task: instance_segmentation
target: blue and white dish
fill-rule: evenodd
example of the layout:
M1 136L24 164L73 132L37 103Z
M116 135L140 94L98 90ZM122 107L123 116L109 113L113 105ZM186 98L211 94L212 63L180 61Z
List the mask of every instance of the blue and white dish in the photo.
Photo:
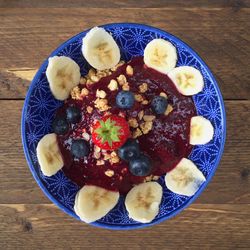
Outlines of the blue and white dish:
M156 38L162 38L169 41L177 48L178 58L177 66L187 65L195 67L202 73L205 84L203 91L193 97L198 114L210 120L214 126L214 139L207 144L194 147L189 157L198 167L206 178L206 182L203 184L195 195L191 197L183 196L173 193L167 189L164 183L164 176L161 177L159 181L163 188L163 196L159 213L155 219L150 223L144 224L134 221L129 218L124 204L124 198L121 197L116 207L103 218L91 224L95 226L111 229L134 229L154 225L170 218L177 214L194 201L201 193L210 181L216 170L220 161L224 148L226 133L226 122L224 105L222 96L217 83L214 77L208 67L200 57L186 44L176 37L164 31L153 27L140 24L126 23L116 23L101 26L111 33L120 48L122 59L126 61L130 60L132 56L142 55L145 47L150 41ZM38 143L41 138L52 131L51 125L54 114L58 107L63 103L55 99L51 93L45 73L48 63L47 58L38 71L30 86L25 100L22 117L22 138L25 155L29 166L32 173L39 186L52 202L65 212L79 220L73 209L75 196L80 188L70 180L60 171L55 175L51 177L47 177L42 174L37 160L36 149ZM81 47L82 43L82 38L87 34L86 30L70 39L53 52L50 56L56 55L69 57L79 64L81 70L81 74L86 75L90 67L82 55Z

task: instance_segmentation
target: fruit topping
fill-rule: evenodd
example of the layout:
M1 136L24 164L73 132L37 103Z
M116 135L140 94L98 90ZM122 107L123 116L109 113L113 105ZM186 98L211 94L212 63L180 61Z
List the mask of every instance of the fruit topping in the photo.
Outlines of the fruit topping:
M105 29L97 27L94 27L89 31L83 39L82 51L83 55L89 64L96 69L101 70L109 69L117 65L120 60L120 51L118 46L113 38Z
M161 185L160 185L156 182L146 182L148 183L143 183L136 186L131 189L127 195L125 201L125 205L127 210L129 214L129 217L136 221L138 221L142 223L149 223L155 218L159 211L159 207L161 202L163 193Z
M135 100L134 95L132 92L128 91L121 91L117 94L116 99L116 103L119 108L124 109L128 109L132 108L133 105Z
M79 108L75 106L71 106L67 108L66 111L67 120L71 123L73 124L79 122L81 119L81 113Z
M81 139L77 139L72 141L71 150L71 154L77 158L82 158L88 155L90 151L88 143L85 140Z
M68 57L62 56L55 56L50 58L49 59L48 66L46 70L46 74L49 84L52 93L55 98L59 100L64 100L68 98L70 94L72 88L79 84L80 78L80 67L75 61Z
M149 175L152 169L152 167L151 160L145 155L141 154L139 157L132 159L129 163L129 169L132 174L136 176L145 176Z
M208 143L211 139L212 140L214 134L214 130L213 126L210 121L205 118L201 116L195 116L191 118L190 127L190 141L189 141L191 145L200 145Z
M147 45L144 51L144 61L147 66L156 70L164 74L168 73L171 70L176 66L177 59L177 55L176 48L169 42L165 40L161 39L155 39L150 42Z
M192 161L186 158L182 158L181 160L174 169L167 173L165 177L165 183L168 189L175 193L182 195L191 196L195 194L206 179L202 173Z
M172 80L176 87L179 92L184 95L189 96L194 95L202 91L204 86L204 82L203 77L200 71L193 67L189 66L181 66L175 68L168 73L168 77Z
M157 114L163 114L166 110L168 103L167 98L166 98L162 96L155 96L152 101L151 103L151 107L153 111Z
M53 129L56 134L61 135L65 134L67 133L69 129L69 125L65 117L63 116L56 116L52 124Z
M80 189L75 198L74 210L81 220L87 223L89 223L97 220L101 218L106 215L109 211L113 209L117 203L119 199L119 192L117 192L109 191L103 188L97 186L91 185L85 185L84 187Z
M118 154L120 158L126 161L129 161L133 159L138 157L140 153L139 144L135 139L128 139L124 145L118 149Z
M104 116L101 120L97 120L93 126L92 139L94 144L101 148L101 149L110 150L114 150L122 146L126 141L130 134L129 126L126 120L122 117L115 115L110 115L106 116Z
M41 168L42 173L46 176L51 176L57 173L63 166L64 165L63 160L57 141L57 137L55 133L51 133L44 136L39 142L36 149L38 161Z

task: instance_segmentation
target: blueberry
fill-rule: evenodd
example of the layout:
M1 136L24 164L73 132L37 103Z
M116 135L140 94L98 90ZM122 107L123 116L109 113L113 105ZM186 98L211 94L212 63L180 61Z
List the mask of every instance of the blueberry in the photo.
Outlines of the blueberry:
M126 161L129 161L133 159L134 158L138 157L140 153L139 146L139 145L137 141L133 139L128 139L124 145L118 149L118 154L120 158Z
M88 143L85 140L81 139L77 139L72 141L71 150L71 154L76 157L79 158L81 158L88 155L89 153L90 152Z
M75 106L71 106L67 108L66 111L67 120L71 123L74 123L72 124L79 122L81 118L81 113L79 108Z
M162 96L155 96L152 101L151 103L151 107L153 111L157 114L163 114L166 110L168 103L167 98L166 98Z
M152 167L150 159L146 156L142 154L138 157L133 159L129 162L129 169L132 174L136 176L145 176L149 175L152 169Z
M65 117L61 116L56 116L52 124L53 129L56 134L61 135L66 134L69 129L69 125Z
M124 109L128 109L132 107L134 103L135 100L134 97L133 93L129 91L121 91L117 94L116 99L116 103L119 108Z

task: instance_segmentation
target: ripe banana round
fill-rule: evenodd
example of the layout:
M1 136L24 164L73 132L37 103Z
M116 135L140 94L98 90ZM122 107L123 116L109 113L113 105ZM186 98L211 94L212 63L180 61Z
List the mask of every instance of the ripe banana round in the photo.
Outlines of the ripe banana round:
M194 95L202 91L204 86L204 81L202 75L199 70L195 69L194 67L188 66L181 66L175 68L168 73L168 77L172 80L176 87L178 91L182 94L186 96L189 96Z
M87 223L90 223L95 221L105 216L108 212L114 208L117 203L119 199L119 192L110 191L100 187L92 185L86 185L80 189L76 196L75 201L74 209L76 214L80 217L81 220Z
M113 67L119 63L120 59L120 51L118 46L113 38L105 29L97 27L94 27L89 31L83 39L82 44L82 51L83 55L89 64L96 69L101 70L109 69Z
M149 223L155 218L159 211L159 206L161 202L162 196L162 187L156 182L146 182L148 183L143 183L136 186L131 189L127 195L125 201L125 205L127 210L129 214L129 217L136 221L143 223Z
M176 48L169 42L165 40L161 39L155 39L150 42L147 45L144 51L144 62L147 66L165 74L172 70L176 65L177 59L177 55Z
M37 153L38 161L40 165L42 173L46 176L51 176L55 174L62 168L64 164L62 156L57 142L57 138L55 133L51 133L44 136L39 142L36 149Z
M205 118L201 116L195 116L191 118L190 127L190 144L193 145L202 145L207 143L211 140L212 140L214 134L214 130L213 126L210 121Z
M168 189L175 193L182 195L190 196L194 195L199 188L206 180L203 174L202 173L192 161L186 158L182 158L182 159L175 168L166 174L165 179L165 183Z
M64 100L68 98L71 90L74 87L79 84L80 78L81 77L79 65L73 60L71 58L63 56L55 56L50 58L49 57L49 61L48 66L46 71L46 75L48 80L51 91L55 98L59 100Z

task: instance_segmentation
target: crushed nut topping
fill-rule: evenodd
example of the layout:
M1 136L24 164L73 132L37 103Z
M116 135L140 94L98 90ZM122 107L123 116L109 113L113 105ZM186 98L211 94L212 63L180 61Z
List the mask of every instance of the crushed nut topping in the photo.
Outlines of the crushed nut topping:
M143 120L147 122L148 121L152 121L157 117L153 115L144 115L143 118Z
M144 182L148 182L152 181L153 177L153 175L149 175L151 176L146 176L144 180Z
M106 77L108 75L109 71L104 70L106 71L98 70L97 69L97 74L96 74L98 78L99 76L99 79L103 77Z
M153 176L152 180L158 180L160 177L161 176Z
M119 162L120 160L118 156L115 152L112 152L110 156L111 156L110 160L109 160L111 164L114 164ZM115 155L111 155L114 153L115 153Z
M123 168L121 171L122 174L124 174L128 171L127 168Z
M144 122L141 124L140 125L141 131L142 129L143 134L145 134L150 133L148 132L152 129L153 123L154 122L150 121L148 122Z
M136 101L141 102L144 100L143 96L139 94L135 94L137 95L134 95Z
M114 175L114 171L112 170L107 170L106 172L105 170L105 175L109 177L112 177Z
M140 121L142 119L144 115L144 111L142 110L138 113L138 117Z
M118 83L122 86L122 85L127 83L127 79L126 79L125 75L122 74L118 76L117 79Z
M146 105L150 102L148 100L144 100L141 102L143 105Z
M100 111L106 111L112 107L108 106L108 101L107 99L103 99L97 98L94 103L95 103L95 107Z
M138 123L136 119L134 118L130 118L128 121L130 127L135 128L137 128L138 127Z
M126 83L122 85L122 89L125 91L129 91L130 89L129 85L130 84Z
M94 82L89 79L87 79L86 85L92 85Z
M134 71L133 70L132 66L131 65L127 65L126 70L127 75L132 76Z
M71 95L72 99L80 100L81 98L81 92L79 87L78 86L74 87L71 91Z
M90 79L94 82L98 82L100 79L97 75L93 75L93 77L92 75Z
M109 161L111 164L111 165L119 162L120 160L118 156L114 156L116 157L111 157Z
M148 89L148 84L146 83L142 83L139 87L139 92L141 93L145 93Z
M84 85L84 83L85 85L87 81L86 78L82 77L80 79L80 84Z
M83 88L81 91L81 96L84 97L88 95L89 94L89 90L87 88Z
M92 76L96 75L96 71L92 68L91 68L88 73L87 76L87 78L91 79Z
M122 66L125 62L124 61L120 61L115 67L111 68L111 71L115 71L119 68L118 67Z
M86 109L89 114L91 114L93 111L93 107L89 106L88 105Z
M144 182L148 182L154 180L158 180L160 176L149 175L151 176L147 176L144 180Z
M99 152L94 152L93 155L95 159L99 159L101 155L101 153Z
M116 80L112 79L109 84L108 87L111 91L114 91L118 89L118 84Z
M125 112L120 111L118 115L121 117L125 118L126 115Z
M97 160L96 165L101 166L99 165L104 165L105 164L104 160Z
M110 159L111 157L111 155L109 154L104 154L104 159L105 161Z
M161 91L160 96L167 98L167 94L163 92L162 93Z
M142 133L140 129L138 127L133 133L132 137L135 138L136 138L142 135Z
M103 90L101 90L97 89L96 92L96 97L103 98L107 97L106 96L106 92Z
M168 105L166 110L164 114L165 115L167 115L173 111L173 107L170 105Z
M82 133L83 140L84 139L88 141L90 140L90 135L87 133L86 132Z
M93 127L90 127L90 133L93 133Z
M94 152L100 152L101 150L101 148L95 145L94 148Z

